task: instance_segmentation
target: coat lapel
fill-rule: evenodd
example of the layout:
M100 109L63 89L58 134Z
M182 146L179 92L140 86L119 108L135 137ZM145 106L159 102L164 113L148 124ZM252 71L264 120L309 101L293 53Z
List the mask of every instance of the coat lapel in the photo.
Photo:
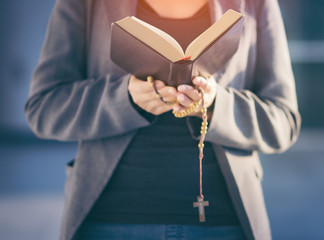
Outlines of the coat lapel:
M212 22L214 22L218 20L227 10L232 9L236 11L240 12L244 14L244 5L245 1L241 0L233 0L221 1L209 0L210 12Z
M107 18L110 22L114 22L123 18L127 16L135 16L136 12L137 0L101 0L104 2ZM117 10L112 10L112 9L116 9Z

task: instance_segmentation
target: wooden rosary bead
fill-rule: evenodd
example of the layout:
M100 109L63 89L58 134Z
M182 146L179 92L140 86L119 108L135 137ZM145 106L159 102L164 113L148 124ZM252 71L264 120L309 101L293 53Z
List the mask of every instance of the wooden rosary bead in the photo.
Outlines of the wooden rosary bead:
M202 149L203 147L204 149L204 143L199 143L198 146L198 148Z

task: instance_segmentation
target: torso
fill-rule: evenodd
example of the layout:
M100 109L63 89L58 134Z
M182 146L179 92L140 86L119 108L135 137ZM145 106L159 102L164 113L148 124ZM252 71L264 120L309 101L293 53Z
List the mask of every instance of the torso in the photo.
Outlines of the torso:
M133 140L124 153L112 177L91 211L85 223L94 222L152 224L174 224L201 225L198 220L197 211L192 204L199 192L199 177L197 163L199 152L197 147L198 141L192 138L185 118L173 118L171 111L159 116L153 124L139 130ZM232 205L228 191L211 144L206 141L204 151L204 192L211 206L206 210L206 217L208 221L203 225L215 226L239 224L235 211ZM175 19L170 16L166 18L159 16L150 5L146 4L146 0L139 0L136 16L141 19L165 31L176 39L184 49L188 44L187 39L190 41L211 25L208 4L202 5L192 17L185 19ZM196 129L200 128L201 121L197 118Z

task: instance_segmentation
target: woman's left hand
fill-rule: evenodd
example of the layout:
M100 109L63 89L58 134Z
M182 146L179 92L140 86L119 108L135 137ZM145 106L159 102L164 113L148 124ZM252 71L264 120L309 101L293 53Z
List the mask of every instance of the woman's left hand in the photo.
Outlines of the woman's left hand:
M193 79L193 83L195 87L188 85L179 85L177 89L178 93L177 94L177 99L179 103L180 104L175 104L173 108L175 112L178 112L184 110L189 107L195 102L200 100L201 96L201 95L198 90L198 88L202 88L204 92L204 107L208 108L208 107L212 105L214 101L216 96L216 92L217 84L214 78L209 78L207 79L203 77L198 76ZM190 114L190 116L200 116L202 115L198 112L193 112L195 113Z

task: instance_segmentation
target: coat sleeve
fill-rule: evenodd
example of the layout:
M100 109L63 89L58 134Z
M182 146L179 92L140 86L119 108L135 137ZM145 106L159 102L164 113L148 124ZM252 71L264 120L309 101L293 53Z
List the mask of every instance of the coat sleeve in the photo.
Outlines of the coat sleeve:
M119 135L139 128L148 125L149 121L145 118L134 108L128 92L129 75L116 75L112 73L96 78L87 78L87 70L85 24L85 7L83 0L57 0L50 19L44 44L38 65L32 77L29 97L25 105L25 112L30 126L36 135L42 138L54 139L66 141L83 140L89 140Z
M296 140L299 133L301 118L298 110L295 87L294 78L291 67L290 59L284 27L277 0L264 0L260 6L256 20L257 24L257 43L256 64L254 76L254 84L253 89L237 89L230 87L225 87L218 85L217 94L213 110L212 118L206 138L206 141L228 147L251 151L255 150L266 153L282 152L291 146ZM197 131L194 135L198 135Z

